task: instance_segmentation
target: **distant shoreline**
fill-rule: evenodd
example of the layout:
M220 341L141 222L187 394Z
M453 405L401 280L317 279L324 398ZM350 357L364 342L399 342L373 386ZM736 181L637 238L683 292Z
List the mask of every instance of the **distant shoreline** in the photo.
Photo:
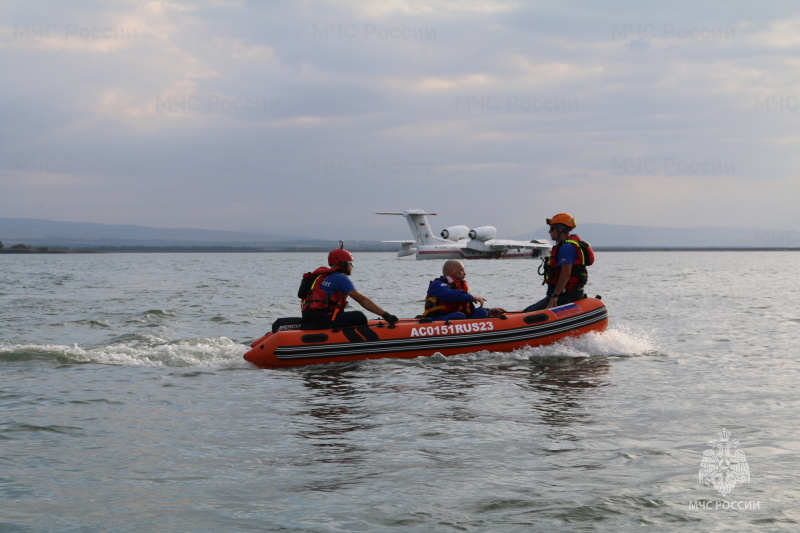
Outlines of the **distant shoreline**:
M229 247L221 246L217 247L171 246L162 247L152 246L137 246L123 247L98 247L94 249L70 250L2 249L0 254L14 255L27 254L87 254L110 253L327 253L329 248L306 248L300 249L292 248L270 249L243 247ZM679 247L655 246L653 247L594 247L597 252L775 252L800 251L800 247ZM351 250L360 253L393 253L397 250L352 247Z
M1 249L0 254L16 255L23 254L84 254L99 253L99 252L88 250L85 251L81 250L35 250Z

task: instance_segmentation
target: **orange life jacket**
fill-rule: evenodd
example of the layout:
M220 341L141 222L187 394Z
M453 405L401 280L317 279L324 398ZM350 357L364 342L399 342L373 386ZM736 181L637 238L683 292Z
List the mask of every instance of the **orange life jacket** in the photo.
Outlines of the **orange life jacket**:
M472 314L474 307L473 302L445 302L433 296L429 295L425 301L425 309L423 313L424 317L448 314L459 311L464 313L468 317ZM466 280L459 280L445 276L441 276L440 280L446 283L450 288L469 292L469 288ZM432 283L437 280L433 280Z
M572 270L565 289L566 293L584 287L588 280L588 272L586 266L593 264L595 259L594 252L589 243L583 240L577 235L572 235L562 243L558 243L551 249L551 254L546 260L544 271L544 283L553 287L556 286L561 270L561 265L557 265L558 251L563 244L568 244L574 247L576 251L576 258L572 264Z

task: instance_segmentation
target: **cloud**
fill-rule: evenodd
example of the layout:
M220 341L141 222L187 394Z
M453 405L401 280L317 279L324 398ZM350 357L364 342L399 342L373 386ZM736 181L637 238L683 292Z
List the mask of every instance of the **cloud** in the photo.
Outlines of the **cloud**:
M319 225L334 220L337 226L394 225L372 212L419 207L440 212L440 224L492 224L521 234L541 225L539 220L557 211L571 211L583 221L625 224L634 212L640 224L756 226L767 216L783 229L800 228L800 217L786 199L797 196L796 116L800 108L800 82L796 78L799 18L792 4L709 6L680 2L667 5L440 1L350 2L127 1L110 4L79 1L49 5L19 1L3 3L0 56L11 74L0 81L0 109L6 119L0 127L0 209L4 216L112 223L229 229ZM35 192L46 196L49 209L41 210Z

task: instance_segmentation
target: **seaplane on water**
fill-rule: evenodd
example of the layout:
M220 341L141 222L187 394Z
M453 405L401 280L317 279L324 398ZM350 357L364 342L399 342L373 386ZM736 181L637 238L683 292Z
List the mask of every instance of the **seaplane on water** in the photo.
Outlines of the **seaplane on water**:
M550 251L552 244L546 240L519 241L513 240L495 239L498 230L492 226L484 226L471 229L465 226L452 226L441 231L441 237L437 237L428 222L427 215L436 215L436 213L427 213L421 209L411 209L401 212L381 212L375 214L388 215L401 215L405 217L415 239L404 241L381 241L401 243L402 247L397 256L401 257L416 254L416 259L490 259L537 258Z

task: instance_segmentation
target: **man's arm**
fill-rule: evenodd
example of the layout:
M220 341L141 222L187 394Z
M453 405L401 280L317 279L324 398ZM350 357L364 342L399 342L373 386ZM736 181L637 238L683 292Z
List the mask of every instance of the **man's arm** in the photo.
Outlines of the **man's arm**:
M368 297L364 295L357 290L353 289L347 293L347 296L351 298L358 303L365 309L381 317L385 312L384 310Z
M548 303L547 308L556 307L558 297L563 291L571 275L572 268L573 264L564 264L561 268L559 276L553 294Z
M428 291L429 295L433 296L444 302L466 302L481 301L482 304L483 298L475 297L469 293L458 289L453 289L443 282L439 280L435 280L430 286Z

